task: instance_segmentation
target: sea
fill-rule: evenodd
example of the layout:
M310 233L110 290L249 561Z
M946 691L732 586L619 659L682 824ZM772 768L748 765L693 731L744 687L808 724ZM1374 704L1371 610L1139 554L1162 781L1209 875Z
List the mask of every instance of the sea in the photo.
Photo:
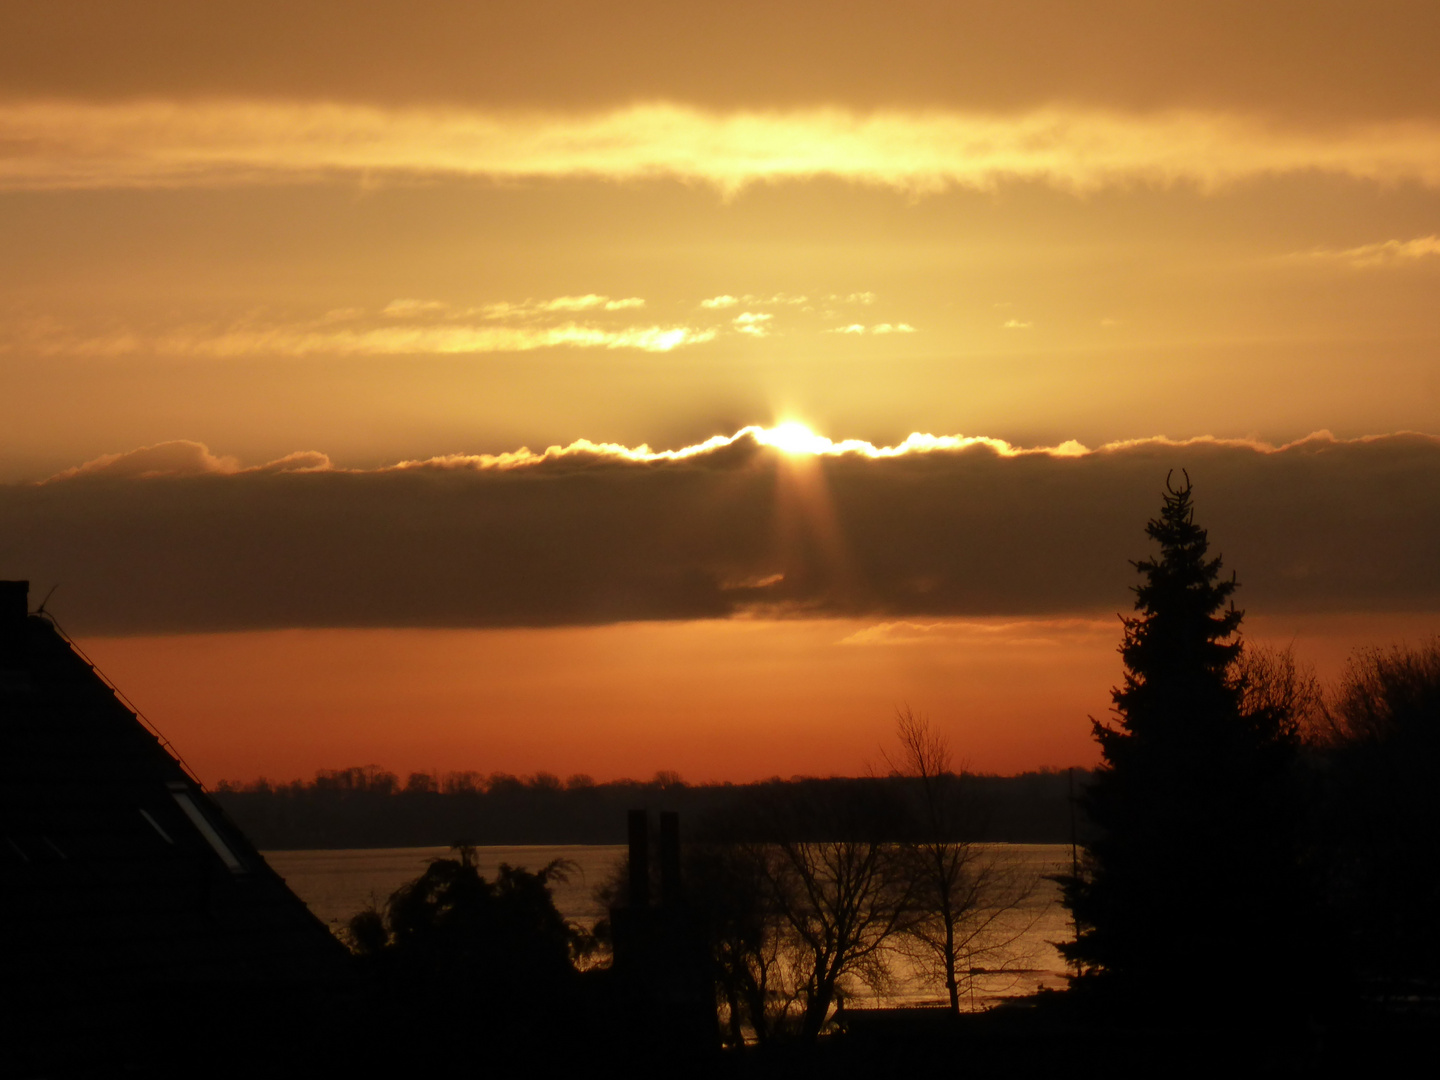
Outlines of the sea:
M1067 845L993 845L983 845L983 863L1021 897L992 917L984 927L962 996L962 1008L978 1011L1006 998L1065 986L1067 968L1055 945L1073 938L1073 927L1060 900L1059 887L1048 877L1071 869L1071 848ZM431 860L452 856L448 847L263 851L264 858L316 915L340 937L352 916L372 905L381 909L392 892L422 873ZM564 880L552 881L552 895L559 911L566 919L590 928L605 914L596 890L619 873L627 850L623 845L558 845L550 846L488 846L475 849L480 874L492 878L502 863L535 871L558 860L568 869ZM890 979L878 988L856 982L850 998L852 1006L915 1005L943 1001L946 991L928 972L924 959L897 946L887 957Z

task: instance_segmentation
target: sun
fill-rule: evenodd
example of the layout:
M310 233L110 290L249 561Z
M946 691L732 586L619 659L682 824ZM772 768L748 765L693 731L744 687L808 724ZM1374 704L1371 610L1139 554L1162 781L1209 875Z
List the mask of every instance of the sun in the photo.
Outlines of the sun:
M761 429L757 436L760 442L773 447L788 455L814 455L823 453L832 446L831 440L816 434L805 425L795 421L788 421L769 429Z

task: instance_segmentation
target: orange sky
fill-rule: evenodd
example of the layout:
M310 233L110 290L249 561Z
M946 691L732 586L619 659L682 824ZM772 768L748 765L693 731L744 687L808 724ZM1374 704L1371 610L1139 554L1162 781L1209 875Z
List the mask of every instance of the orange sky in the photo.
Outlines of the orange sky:
M1118 676L1114 624L1167 468L1191 468L1202 518L1244 586L1240 602L1284 640L1297 631L1329 671L1352 645L1422 635L1439 605L1440 325L1440 14L1432 3L794 3L145 3L6 5L0 30L0 576L63 584L51 607L211 780L353 764L618 775L671 767L700 779L861 769L900 700L943 718L961 756L997 770L1089 760L1086 723ZM739 443L669 464L640 456L790 419L828 437L897 447L913 432L1005 441L920 447L899 459L829 458L800 483L804 460ZM1066 625L1037 675L1037 645L952 627L917 644L837 644L872 626L909 619L930 626L977 619ZM1045 535L1043 507L1060 492L1080 541ZM583 441L609 446L544 460L502 455Z
M694 781L861 773L885 767L880 752L890 747L895 709L909 703L949 738L958 762L989 773L1092 764L1097 758L1085 717L1108 715L1110 686L1118 680L1117 621L1103 619L869 624L837 620L778 623L755 620L514 631L295 631L100 639L85 643L88 653L178 748L203 780L308 777L316 768L378 763L399 773L456 769L645 778L664 768ZM1292 646L1326 678L1338 676L1355 641L1417 640L1434 632L1432 617L1314 617L1252 620L1253 641Z

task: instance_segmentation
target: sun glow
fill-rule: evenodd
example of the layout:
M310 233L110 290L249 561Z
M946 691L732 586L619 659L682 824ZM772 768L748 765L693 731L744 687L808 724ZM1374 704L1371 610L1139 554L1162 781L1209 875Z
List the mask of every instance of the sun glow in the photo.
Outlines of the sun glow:
M834 443L830 439L816 434L803 424L793 421L787 421L773 428L755 430L755 438L761 443L775 448L788 455L820 455L834 448Z

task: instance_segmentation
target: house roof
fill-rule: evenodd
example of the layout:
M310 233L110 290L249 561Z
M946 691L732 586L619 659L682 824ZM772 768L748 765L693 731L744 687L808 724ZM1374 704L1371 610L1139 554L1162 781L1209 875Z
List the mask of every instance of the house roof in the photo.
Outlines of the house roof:
M0 582L0 908L6 983L83 996L96 989L211 984L309 982L339 974L345 950L285 884L190 774L46 616L26 612L26 582Z

